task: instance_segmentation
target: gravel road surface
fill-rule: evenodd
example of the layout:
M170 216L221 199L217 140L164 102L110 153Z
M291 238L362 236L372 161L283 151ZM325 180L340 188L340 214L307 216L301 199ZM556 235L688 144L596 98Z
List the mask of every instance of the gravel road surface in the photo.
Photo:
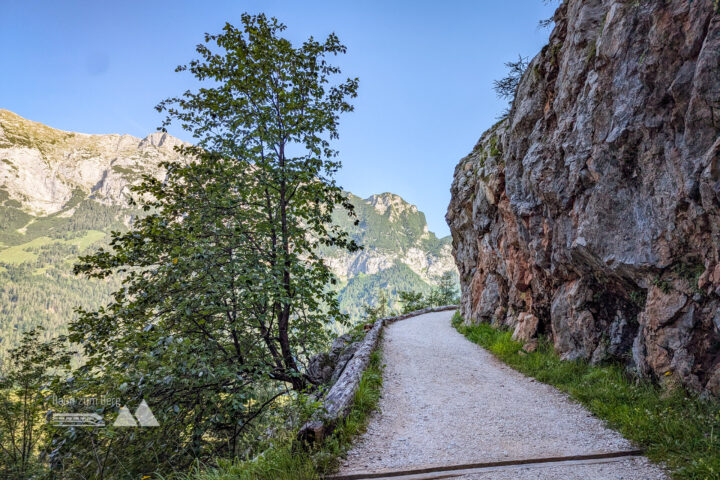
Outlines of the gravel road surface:
M551 387L524 376L507 366L483 349L467 340L450 325L452 311L422 315L394 323L385 329L382 345L385 368L380 411L371 418L367 431L357 440L340 469L339 474L401 470L485 462L582 455L632 450L634 446L564 394ZM475 479L575 478L580 479L666 479L663 471L643 458L627 458L595 465L542 465L501 472L473 473L458 478Z

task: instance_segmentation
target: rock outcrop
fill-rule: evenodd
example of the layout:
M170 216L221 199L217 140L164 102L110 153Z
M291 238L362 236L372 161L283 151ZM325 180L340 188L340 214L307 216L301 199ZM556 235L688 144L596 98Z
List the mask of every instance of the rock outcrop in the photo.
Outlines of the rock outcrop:
M538 318L537 333L551 336L557 351L566 359L584 358L596 362L611 359L623 361L642 375L678 382L696 390L720 395L720 20L714 0L670 1L565 0L557 10L549 43L531 62L520 83L509 116L488 131L456 168L447 219L452 231L454 252L462 284L461 313L468 322L488 321L515 328L526 337L528 314Z
M352 334L344 334L334 339L329 351L320 353L313 356L308 362L307 373L317 384L328 385L334 384L342 373L349 360L352 358L359 345L357 341L353 342Z
M90 197L98 202L109 205L126 206L131 193L129 186L140 182L142 174L150 174L162 179L165 175L160 162L180 160L181 156L173 148L183 144L180 140L165 133L156 132L142 139L128 135L94 135L61 131L23 118L9 111L0 109L0 188L11 200L19 203L25 211L37 216L46 216L60 212L80 198Z

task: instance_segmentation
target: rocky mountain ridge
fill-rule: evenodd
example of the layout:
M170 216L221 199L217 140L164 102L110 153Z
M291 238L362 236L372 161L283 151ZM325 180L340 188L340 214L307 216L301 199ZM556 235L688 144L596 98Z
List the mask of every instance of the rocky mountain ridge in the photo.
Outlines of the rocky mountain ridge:
M452 258L450 237L439 239L429 230L423 213L414 205L408 203L398 195L386 192L362 199L350 193L350 198L357 211L361 223L356 229L347 221L343 227L352 234L356 241L365 246L360 252L339 252L325 257L330 267L338 278L345 280L361 274L376 274L399 263L406 265L427 283L431 284L446 271L456 269ZM339 213L335 219L336 223L343 223L343 213ZM380 224L386 224L389 228L380 228Z
M181 157L174 149L181 141L165 133L154 133L142 139L128 135L92 135L60 131L0 109L0 354L17 341L21 332L31 326L44 325L51 331L61 330L72 316L75 307L94 308L108 300L110 292L119 287L119 280L95 281L72 276L72 264L77 256L108 241L110 231L126 229L134 216L143 214L128 205L130 186L140 181L143 174L164 177L160 162L177 160ZM439 239L429 231L423 213L397 195L386 193L364 199L350 195L361 223L357 227L339 210L333 218L366 248L352 254L332 248L322 252L327 263L340 280L339 293L343 309L357 319L381 288L393 302L398 289L428 291L442 273L454 269L449 238Z
M181 157L173 148L184 143L166 133L156 132L142 139L128 135L95 135L61 131L23 118L7 110L0 109L0 188L6 191L10 200L18 201L26 212L39 216L46 216L61 212L77 192L104 204L126 206L129 192L128 186L140 179L140 174L152 174L159 177L163 175L159 162L177 160Z
M72 216L71 205L78 197L91 199L106 205L127 207L130 192L129 186L140 181L142 174L150 174L160 179L164 173L159 163L181 159L174 148L185 143L166 133L156 132L142 139L129 135L110 134L106 135L88 134L61 131L23 118L7 110L0 109L0 191L5 191L6 201L33 216L42 217L58 214ZM335 217L367 248L358 253L327 252L327 263L342 282L359 274L375 274L400 262L406 265L426 282L431 283L445 271L453 269L449 237L440 241L428 230L424 214L399 196L387 192L362 199L350 193L351 199L360 213L362 225L356 229L339 214ZM398 232L389 228L367 234L368 221L376 231L380 223L398 224ZM405 225L408 221L417 223L410 228Z
M552 339L556 349L565 359L620 360L640 374L720 396L720 87L720 18L714 1L623 2L615 0L564 0L554 16L555 25L548 44L530 63L521 81L508 117L483 134L475 148L456 167L447 217L462 288L461 311L467 322L487 321L513 328L523 340L544 333Z

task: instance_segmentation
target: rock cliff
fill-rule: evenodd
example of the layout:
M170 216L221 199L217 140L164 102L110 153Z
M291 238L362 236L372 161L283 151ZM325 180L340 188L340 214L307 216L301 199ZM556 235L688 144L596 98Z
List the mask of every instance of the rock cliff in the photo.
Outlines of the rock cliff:
M61 131L23 118L7 110L0 109L0 187L10 199L20 203L25 211L38 216L52 215L62 211L70 204L74 196L89 197L103 204L125 206L129 197L129 186L140 181L142 174L151 174L159 178L164 177L164 172L160 166L161 161L174 161L181 157L173 148L182 144L180 140L165 133L156 132L142 139L127 135L110 134L106 135L94 135Z
M447 217L462 286L462 313L467 322L487 321L512 327L525 339L541 333L551 337L557 350L565 359L620 360L642 374L720 396L720 20L714 0L670 1L565 0L556 11L549 43L530 63L520 83L509 116L486 132L456 168Z

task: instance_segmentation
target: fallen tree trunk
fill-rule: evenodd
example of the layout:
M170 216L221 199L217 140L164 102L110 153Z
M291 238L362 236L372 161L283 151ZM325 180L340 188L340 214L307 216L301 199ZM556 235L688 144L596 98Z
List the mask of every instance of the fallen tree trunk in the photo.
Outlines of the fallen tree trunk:
M333 431L337 424L347 416L353 405L354 397L363 374L369 364L371 355L377 345L383 327L394 322L423 314L457 309L457 305L450 305L439 307L431 307L394 317L388 317L377 320L369 331L338 379L325 396L322 407L312 420L308 421L299 431L298 437L300 441L312 444L320 442Z

